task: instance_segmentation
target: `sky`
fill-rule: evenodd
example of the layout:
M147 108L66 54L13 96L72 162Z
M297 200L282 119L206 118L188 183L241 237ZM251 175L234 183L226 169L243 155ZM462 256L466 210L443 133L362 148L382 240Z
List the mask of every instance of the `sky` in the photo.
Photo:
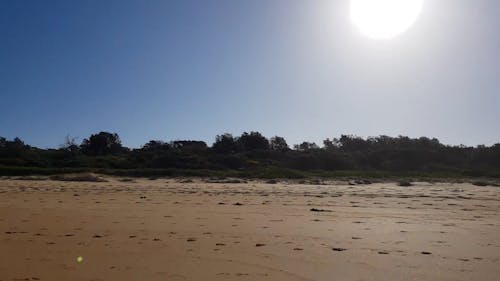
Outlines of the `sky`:
M349 0L168 0L90 0L86 1L66 0L37 1L0 0L0 136L10 138L19 137L29 144L40 147L59 147L67 134L80 140L100 131L117 132L126 146L139 147L150 140L197 139L212 144L216 135L227 132L238 135L245 131L258 131L268 137L276 135L284 136L290 145L306 140L321 144L324 139L350 134L366 137L379 135L421 137L435 137L447 144L490 145L500 141L500 0L425 0L421 14L413 26L400 36L385 40L373 40L360 33L349 19Z

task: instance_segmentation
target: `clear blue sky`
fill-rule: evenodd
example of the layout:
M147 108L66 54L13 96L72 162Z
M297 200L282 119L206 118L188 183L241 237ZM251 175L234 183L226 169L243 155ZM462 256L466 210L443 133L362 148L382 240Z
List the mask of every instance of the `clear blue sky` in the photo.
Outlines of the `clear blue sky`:
M0 136L11 138L18 136L30 144L42 147L57 147L67 134L84 139L92 133L104 130L118 133L126 146L137 147L152 139L198 139L212 143L216 134L227 132L239 135L243 131L257 130L267 136L280 135L293 144L303 140L321 142L324 138L348 134L371 136L382 134L437 137L445 143L474 145L500 143L500 0L425 0L423 12L413 27L403 34L390 40L372 40L361 35L349 20L349 2L328 0L181 0L158 1L100 0L78 1L66 0L36 1L0 0Z

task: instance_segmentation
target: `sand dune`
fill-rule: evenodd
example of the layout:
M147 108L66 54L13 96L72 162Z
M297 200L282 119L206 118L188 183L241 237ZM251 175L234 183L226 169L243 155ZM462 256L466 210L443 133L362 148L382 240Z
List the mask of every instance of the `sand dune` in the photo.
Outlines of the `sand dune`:
M402 187L389 183L353 186L340 182L321 185L288 183L268 184L256 181L244 183L208 183L201 180L122 180L111 178L106 182L74 182L42 180L0 180L0 280L291 280L500 280L500 188L446 183L420 183L410 187Z

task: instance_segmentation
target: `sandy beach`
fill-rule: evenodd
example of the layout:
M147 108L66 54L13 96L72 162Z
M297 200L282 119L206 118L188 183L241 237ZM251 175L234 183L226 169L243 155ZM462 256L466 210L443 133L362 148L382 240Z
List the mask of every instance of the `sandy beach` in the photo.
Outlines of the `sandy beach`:
M108 178L106 182L72 182L45 180L0 179L0 280L176 280L320 280L324 281L365 280L500 280L500 187L476 187L467 183L417 183L410 187L401 187L393 183L383 183L350 185L344 182L301 184L291 182L265 183L259 180L240 183L209 182L201 180L158 179L154 180Z

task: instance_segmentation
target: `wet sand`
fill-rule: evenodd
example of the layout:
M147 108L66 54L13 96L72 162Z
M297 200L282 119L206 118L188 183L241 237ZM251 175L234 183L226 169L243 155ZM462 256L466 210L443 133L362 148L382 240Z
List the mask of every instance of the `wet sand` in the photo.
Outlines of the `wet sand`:
M500 280L500 188L446 183L419 183L411 187L402 187L389 183L351 186L345 183L333 183L326 185L289 183L267 184L258 181L238 184L222 183L208 183L198 180L183 182L173 179L135 179L126 183L111 177L108 182L69 182L42 180L0 180L0 280L283 280L357 280Z

